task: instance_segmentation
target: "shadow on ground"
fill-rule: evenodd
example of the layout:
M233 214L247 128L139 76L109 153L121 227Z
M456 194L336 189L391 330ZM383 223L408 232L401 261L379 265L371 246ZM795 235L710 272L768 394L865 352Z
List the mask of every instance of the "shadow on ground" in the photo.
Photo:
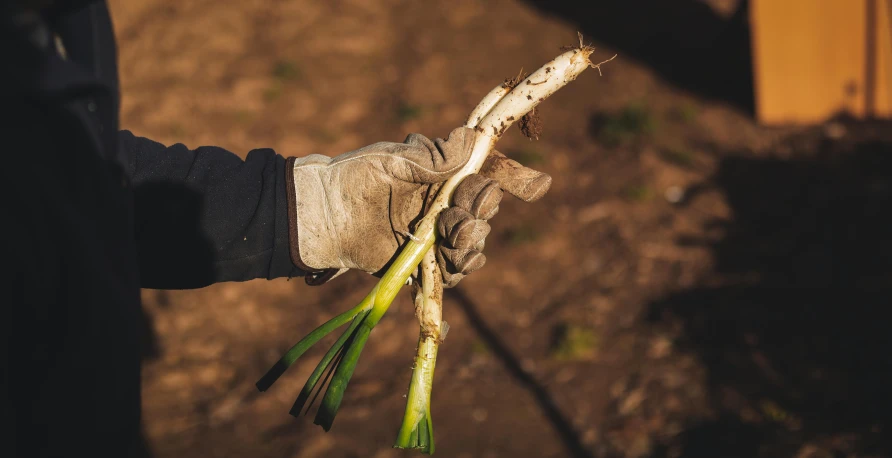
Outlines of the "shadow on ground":
M698 354L709 372L711 400L719 418L688 430L682 437L684 456L752 457L757 456L791 456L805 444L814 444L839 456L887 456L892 450L892 414L888 387L892 386L892 338L888 328L892 303L892 125L863 126L879 134L881 139L851 144L818 140L817 153L801 158L775 158L729 157L723 160L712 182L725 196L733 212L731 221L717 221L725 233L719 240L685 240L680 243L708 243L713 249L716 270L700 286L652 303L650 318L655 321L680 323L683 330L679 345Z
M637 59L647 65L662 78L686 90L707 98L725 101L750 114L754 112L752 73L747 1L740 0L727 17L700 0L607 0L593 1L571 0L526 0L541 12L559 17L578 26L585 37L612 48L625 57Z
M446 291L448 295L458 304L466 316L470 324L514 380L529 393L562 442L568 456L576 458L589 458L594 457L583 443L578 433L566 415L561 412L552 395L535 377L522 367L520 360L508 347L498 335L486 322L474 301L460 287Z

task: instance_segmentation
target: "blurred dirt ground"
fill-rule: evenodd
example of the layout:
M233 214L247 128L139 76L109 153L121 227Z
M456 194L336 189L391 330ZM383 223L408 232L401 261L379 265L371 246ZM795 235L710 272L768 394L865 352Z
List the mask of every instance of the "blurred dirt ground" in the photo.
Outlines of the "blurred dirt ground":
M883 311L892 301L888 210L892 201L892 135L889 123L836 121L825 126L767 129L754 124L742 94L751 88L748 74L726 69L748 61L733 30L735 1L597 2L478 0L415 2L404 0L278 1L114 0L110 3L118 34L123 97L122 127L161 142L222 146L244 157L251 148L273 148L281 155L338 154L378 141L400 141L410 132L444 137L493 86L522 69L533 70L576 41L577 29L598 46L594 59L620 55L599 73L591 70L541 106L545 134L533 143L513 129L498 145L501 151L556 178L551 193L532 205L506 199L487 242L487 265L446 296L445 317L452 327L439 355L433 402L438 457L890 456L887 384L892 383L892 355ZM307 287L301 279L222 284L196 291L144 291L148 328L143 395L146 438L153 456L394 457L415 455L391 448L403 411L418 329L405 292L371 336L331 433L287 413L326 345L320 345L285 374L269 392L259 394L253 385L284 350L325 319L357 302L375 282L364 274L350 273L323 287Z

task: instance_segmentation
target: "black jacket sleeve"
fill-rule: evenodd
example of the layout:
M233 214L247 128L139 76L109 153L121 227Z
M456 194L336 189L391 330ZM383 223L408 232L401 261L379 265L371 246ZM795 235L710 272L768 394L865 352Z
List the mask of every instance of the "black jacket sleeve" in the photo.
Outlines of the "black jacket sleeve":
M219 147L201 147L191 150L182 144L167 146L122 130L119 134L119 155L133 186L135 228L141 283L146 288L180 289L202 287L216 282L303 275L290 260L285 180L285 159L268 148L250 151L245 160Z

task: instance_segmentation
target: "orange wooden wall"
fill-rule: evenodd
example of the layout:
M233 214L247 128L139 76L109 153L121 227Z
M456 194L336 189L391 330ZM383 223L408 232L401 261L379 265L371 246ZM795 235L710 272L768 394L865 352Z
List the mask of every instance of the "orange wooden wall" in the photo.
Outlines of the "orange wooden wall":
M892 0L750 0L756 110L757 118L765 124L797 124L821 122L843 110L856 117L892 117Z

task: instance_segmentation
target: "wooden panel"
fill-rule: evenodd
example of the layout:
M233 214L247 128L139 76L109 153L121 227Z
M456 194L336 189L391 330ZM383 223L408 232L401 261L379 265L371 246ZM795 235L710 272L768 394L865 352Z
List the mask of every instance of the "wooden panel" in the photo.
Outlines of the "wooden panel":
M750 5L752 34L756 113L761 122L769 124L809 123L820 122L840 112L846 112L857 117L891 115L892 111L892 37L890 0L752 0Z
M875 105L875 116L892 118L892 0L877 0L877 18L876 39L877 47L876 51L877 61Z

